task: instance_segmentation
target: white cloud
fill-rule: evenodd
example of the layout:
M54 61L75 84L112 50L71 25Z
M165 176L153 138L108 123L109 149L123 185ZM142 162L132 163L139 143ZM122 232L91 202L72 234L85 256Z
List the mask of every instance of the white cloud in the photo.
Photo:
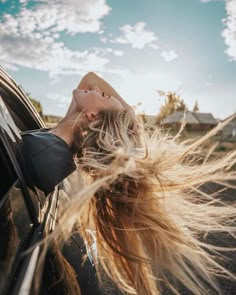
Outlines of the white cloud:
M124 55L124 51L111 48L112 47L108 47L104 48L94 48L94 50L95 54L96 54L101 57L107 57L109 55L119 56L119 57Z
M113 52L115 56L123 56L124 54L124 52L120 50L114 50Z
M170 62L174 60L178 57L177 53L173 50L169 50L171 51L164 51L161 53L161 57L167 62Z
M47 29L53 32L59 32L64 31L72 36L77 33L92 32L99 32L101 28L101 19L108 14L111 9L107 4L105 0L85 0L87 1L79 0L52 0L48 1L42 0L32 8L28 9L24 7L20 10L19 14L13 17L19 22L21 34L25 30L28 32L39 31Z
M227 14L226 18L222 20L225 26L225 28L222 33L222 35L227 46L225 53L229 56L231 61L235 61L236 59L236 0L202 0L200 1L204 3L213 2L225 2L225 6L226 14Z
M216 2L222 2L226 0L199 0L203 3Z
M103 43L107 43L107 38L106 37L102 37L101 39L100 37L101 42Z
M155 50L157 50L159 48L157 44L149 44L149 47Z
M131 25L127 24L121 27L120 29L122 33L122 35L110 41L113 43L126 44L130 44L132 48L142 49L148 46L156 49L157 47L158 46L154 43L158 39L154 32L151 31L146 29L146 23L142 22L138 22L132 27Z
M65 46L64 43L58 41L61 31L65 31L68 34L72 35L81 32L99 32L101 26L100 21L111 9L106 4L105 0L89 0L85 1L79 0L62 0L60 1L52 0L48 2L43 0L31 10L24 7L22 7L17 15L4 14L0 23L0 63L9 69L16 70L18 66L26 67L48 72L50 77L54 78L60 74L83 74L92 69L95 71L103 71L105 66L110 60L104 56L97 54L95 50L85 51L80 51L72 50Z
M23 37L13 38L5 36L0 38L0 42L2 45L0 49L0 61L6 61L10 64L16 66L22 66L48 72L50 77L54 77L61 74L83 74L91 69L99 71L104 70L104 66L109 62L108 58L97 55L94 51L89 52L87 51L74 51L69 49L61 42L56 42L50 37L45 37L40 39Z
M222 33L223 38L224 36L225 43L227 46L228 47L226 51L225 51L228 56L229 56L231 60L236 61L236 0L226 0L226 10L227 16L225 20L224 21L226 27Z
M7 70L14 71L14 72L18 71L18 67L17 67L14 65L6 61L1 61L0 59L0 66Z
M111 48L106 48L105 51L109 53L114 54L116 56L123 56L124 54L124 52L120 50L116 50Z

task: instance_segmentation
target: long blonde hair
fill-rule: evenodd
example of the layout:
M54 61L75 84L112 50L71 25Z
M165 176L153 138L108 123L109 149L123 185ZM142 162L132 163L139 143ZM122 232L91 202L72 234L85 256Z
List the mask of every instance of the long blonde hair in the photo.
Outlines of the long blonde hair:
M236 173L232 168L236 161L236 151L232 152L219 159L208 156L204 159L198 157L201 152L199 145L210 137L214 131L192 144L179 143L177 139L162 133L159 129L148 131L131 112L123 111L107 111L100 113L99 120L92 123L87 130L76 131L74 145L77 152L76 157L79 171L83 171L86 186L72 196L65 207L59 223L60 229L53 234L59 239L67 237L72 230L78 230L86 242L89 238L87 229L95 232L98 256L95 262L98 275L101 267L117 286L122 291L129 294L159 295L164 285L178 295L178 291L174 281L180 282L195 294L205 294L206 288L210 287L220 294L215 277L222 276L236 277L220 265L218 257L222 256L222 251L233 250L209 244L205 238L208 233L219 233L226 232L233 236L235 229L233 224L236 214L235 204L229 204L218 197L216 192L211 194L204 191L204 185L211 183L221 184L221 191L229 187L235 187Z

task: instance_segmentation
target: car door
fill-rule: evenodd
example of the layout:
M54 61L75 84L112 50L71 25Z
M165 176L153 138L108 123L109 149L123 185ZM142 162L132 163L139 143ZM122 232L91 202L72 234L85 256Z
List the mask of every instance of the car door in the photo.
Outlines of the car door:
M16 155L17 144L21 139L21 132L34 129L45 127L43 122L26 96L21 88L0 68L0 294L31 294L34 277L37 270L37 281L40 282L40 278L42 274L38 271L38 267L41 248L37 243L41 241L46 233L53 230L56 216L58 196L58 189L46 197L44 193L35 187L28 188L24 177L27 170L23 172L17 160Z

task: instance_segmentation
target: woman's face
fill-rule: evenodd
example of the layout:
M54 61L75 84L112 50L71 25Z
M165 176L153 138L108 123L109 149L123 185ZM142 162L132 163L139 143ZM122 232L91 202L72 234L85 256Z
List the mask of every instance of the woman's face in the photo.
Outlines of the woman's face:
M115 97L106 95L105 93L101 91L98 87L93 87L93 89L91 90L87 90L75 89L73 92L73 99L75 100L77 107L79 111L93 111L98 112L104 110L124 110L124 108L122 105Z

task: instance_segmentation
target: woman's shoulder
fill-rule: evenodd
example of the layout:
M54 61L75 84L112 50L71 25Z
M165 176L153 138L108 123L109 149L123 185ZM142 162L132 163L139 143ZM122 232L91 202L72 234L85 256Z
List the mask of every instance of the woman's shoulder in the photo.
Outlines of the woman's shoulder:
M21 143L26 146L25 147L30 154L37 152L45 152L45 149L48 149L48 152L57 150L68 154L68 156L72 156L72 152L70 148L66 142L64 140L53 133L47 128L42 128L44 129L39 129L27 131L21 133L22 140Z
M44 129L32 130L21 133L22 139L18 146L18 158L21 158L21 163L24 168L24 170L31 174L32 179L34 184L39 188L47 193L53 190L56 184L60 183L62 180L74 171L76 167L74 161L72 152L70 148L64 140L52 133L47 131L51 129L43 128Z

